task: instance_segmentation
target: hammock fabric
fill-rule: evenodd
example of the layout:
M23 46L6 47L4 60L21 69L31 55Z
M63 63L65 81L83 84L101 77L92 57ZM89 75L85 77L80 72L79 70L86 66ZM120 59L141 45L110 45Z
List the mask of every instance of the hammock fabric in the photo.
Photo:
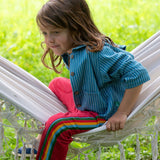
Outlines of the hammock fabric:
M23 143L23 153L21 159L25 159L25 148L28 143L32 143L35 148L37 143L34 139L32 134L39 133L43 130L38 128L45 123L49 117L57 113L62 112L67 112L66 108L62 104L50 90L42 83L34 77L19 67L0 56L0 155L3 154L3 144L7 137L4 134L4 127L10 127L15 129L17 135L16 150L18 149L18 145L20 138ZM140 133L146 133L152 131L155 133L151 134L152 140L152 159L157 159L158 155L158 147L157 143L158 132L160 129L160 120L158 119L160 114L160 32L158 32L144 42L131 52L135 57L135 59L144 65L147 69L150 75L151 79L150 81L144 84L138 100L133 111L131 113L128 118L124 129L119 131L113 132L107 132L105 124L98 128L91 130L87 132L76 135L73 137L74 141L83 142L90 144L90 146L85 148L79 149L74 148L70 147L70 151L73 157L77 154L81 153L85 150L90 148L94 148L102 146L110 146L115 144L119 144L119 148L121 153L121 159L125 159L125 155L121 141L131 134ZM148 126L146 125L152 116L157 116L157 121L152 125ZM137 155L136 159L140 159L140 146L139 141L137 136ZM3 123L3 119L7 119L10 123L10 125ZM15 159L18 159L18 155L15 153ZM100 159L100 149L98 155L98 159ZM30 159L34 159L33 152ZM24 124L22 125L22 120L24 120ZM29 122L30 127L27 126ZM85 156L87 160L87 156L85 155Z

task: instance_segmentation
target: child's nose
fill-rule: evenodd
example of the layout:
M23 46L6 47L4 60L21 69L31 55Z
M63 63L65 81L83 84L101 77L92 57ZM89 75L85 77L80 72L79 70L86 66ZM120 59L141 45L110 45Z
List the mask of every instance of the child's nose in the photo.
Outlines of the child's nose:
M54 36L53 35L49 35L48 38L48 42L53 43L54 41Z

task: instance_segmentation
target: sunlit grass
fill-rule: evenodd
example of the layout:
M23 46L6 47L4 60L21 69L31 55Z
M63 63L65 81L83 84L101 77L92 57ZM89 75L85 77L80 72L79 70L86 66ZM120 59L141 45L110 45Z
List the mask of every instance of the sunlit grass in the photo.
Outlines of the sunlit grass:
M61 76L69 77L68 71L65 68L63 74L59 75L47 69L43 66L41 62L41 58L43 51L40 46L40 44L43 38L40 34L37 26L35 20L36 15L42 4L46 2L46 0L0 0L0 55L4 57L23 68L39 79L47 85L54 77ZM93 18L96 24L100 30L108 36L112 38L115 43L127 45L127 50L130 51L159 30L160 20L159 16L160 6L160 1L156 0L92 0L88 0L89 5L91 9ZM120 154L117 146L115 146L105 152L102 153L102 159L118 159ZM134 159L135 157L133 154L133 149L131 149L130 144L135 142L135 137L131 137L126 140L126 149L127 159ZM150 159L147 157L151 157L151 149L148 149L147 140L144 140L143 150L148 152L142 152L142 154L145 159ZM12 138L12 132L8 132L8 136ZM10 156L8 152L6 156ZM15 143L9 142L11 144ZM134 144L132 147L134 148Z

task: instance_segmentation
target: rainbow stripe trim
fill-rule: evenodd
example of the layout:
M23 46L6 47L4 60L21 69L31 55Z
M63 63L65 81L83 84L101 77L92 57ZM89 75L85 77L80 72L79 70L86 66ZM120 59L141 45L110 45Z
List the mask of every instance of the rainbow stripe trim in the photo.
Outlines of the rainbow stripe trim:
M98 116L94 117L71 117L61 118L53 122L50 126L47 132L46 137L43 144L39 158L41 160L50 160L54 146L56 142L57 137L63 132L69 129L72 130L76 130L87 131L94 128L98 127L105 123L105 120L101 118Z

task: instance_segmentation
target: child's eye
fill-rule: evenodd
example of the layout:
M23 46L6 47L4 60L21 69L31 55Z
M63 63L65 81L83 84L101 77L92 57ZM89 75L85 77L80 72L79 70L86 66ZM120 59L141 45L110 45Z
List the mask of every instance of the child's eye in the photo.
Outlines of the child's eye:
M52 33L57 34L59 33L59 31L55 31Z
M42 33L44 36L48 34L46 32L42 32Z

